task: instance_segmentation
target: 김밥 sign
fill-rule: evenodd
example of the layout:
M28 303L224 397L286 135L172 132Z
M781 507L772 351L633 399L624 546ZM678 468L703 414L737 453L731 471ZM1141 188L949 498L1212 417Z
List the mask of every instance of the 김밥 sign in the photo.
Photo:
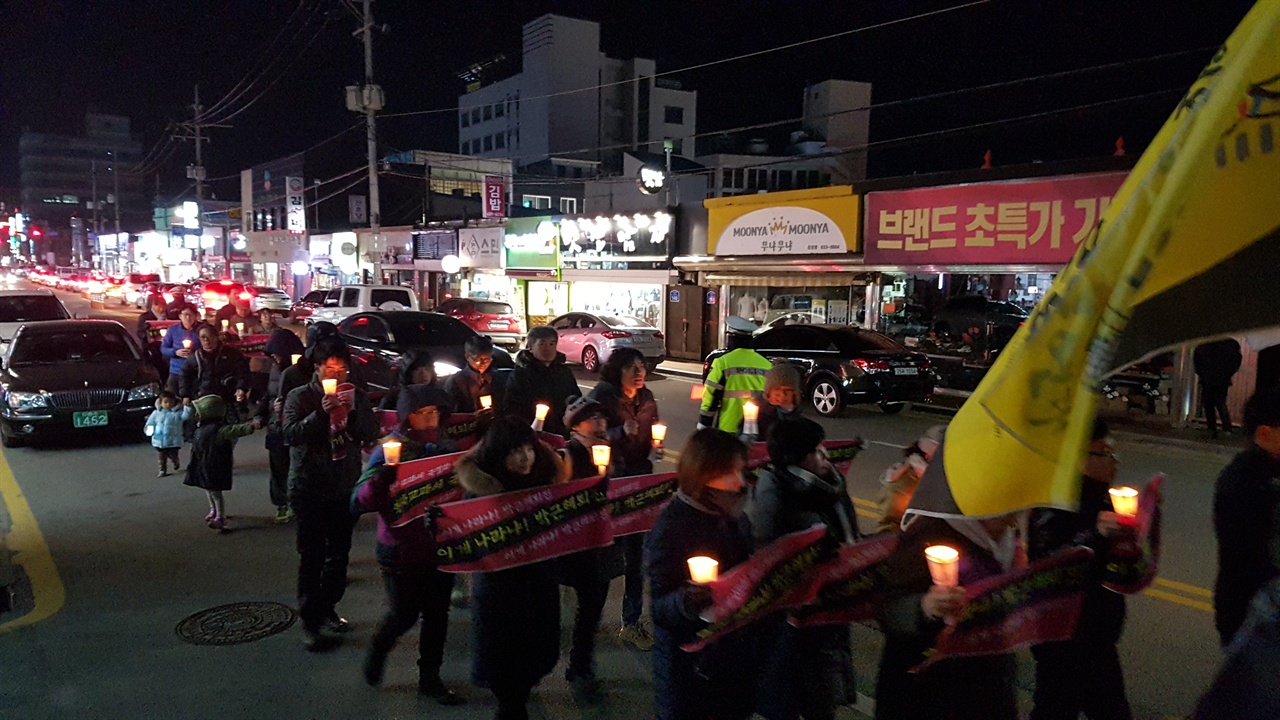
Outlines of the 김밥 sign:
M853 194L850 185L808 190L792 191L706 200L704 204L709 210L708 251L720 256L778 254L792 255L844 253L858 249L858 229L859 197Z
M1066 264L1096 225L1128 173L1120 172L1055 177L1024 181L983 183L872 193L867 194L866 260L868 264Z
M499 218L505 216L505 185L503 177L499 175L485 175L484 182L483 217L488 218Z

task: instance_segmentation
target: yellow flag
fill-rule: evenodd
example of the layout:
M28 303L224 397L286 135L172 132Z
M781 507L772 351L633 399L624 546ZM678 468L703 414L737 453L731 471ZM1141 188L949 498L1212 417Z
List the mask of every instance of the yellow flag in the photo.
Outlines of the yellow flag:
M909 510L921 514L987 517L1035 506L1073 507L1078 503L1079 478L1097 407L1098 391L1107 372L1155 351L1191 339L1280 323L1280 76L1280 0L1262 0L1253 7L1186 94L1117 193L1094 233L1084 243L950 424L942 451L943 463L933 463Z

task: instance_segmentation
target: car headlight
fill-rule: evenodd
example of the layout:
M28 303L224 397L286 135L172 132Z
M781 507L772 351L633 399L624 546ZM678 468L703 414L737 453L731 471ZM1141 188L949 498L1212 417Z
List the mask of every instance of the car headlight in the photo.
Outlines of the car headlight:
M24 410L36 408L43 408L48 406L47 398L43 393L23 392L15 391L8 393L8 403L10 408L17 410Z
M130 401L153 399L157 396L158 388L157 383L149 383L132 388L128 393L127 400Z
M442 378L452 375L460 371L460 369L451 364L439 361L435 361L433 364L437 377Z

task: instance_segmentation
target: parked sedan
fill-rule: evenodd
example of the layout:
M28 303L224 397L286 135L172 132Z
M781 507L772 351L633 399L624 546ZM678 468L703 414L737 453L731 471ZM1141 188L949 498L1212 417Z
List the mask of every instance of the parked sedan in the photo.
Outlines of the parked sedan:
M410 350L425 350L432 355L438 377L444 378L467 366L463 347L466 341L478 334L456 319L439 313L415 311L379 311L355 314L342 320L337 327L350 347L360 375L374 393L384 391L397 383L396 365L403 353ZM493 368L498 369L513 367L511 357L502 349L494 349Z
M18 446L46 433L64 433L97 428L122 428L138 434L153 407L159 388L159 376L137 346L133 337L119 322L104 320L68 320L24 325L17 331L3 360L0 383L4 401L0 408L0 439L6 447Z
M582 312L575 312L557 317L550 324L559 334L558 350L566 355L569 362L581 363L588 372L596 372L616 348L633 347L644 355L646 365L651 372L665 357L665 341L662 333L644 320L632 316L616 315L599 315Z
M509 303L477 298L455 298L444 301L437 308L437 312L456 318L478 333L491 338L494 343L509 348L518 348L522 342L524 334L521 321Z
M265 309L281 315L289 313L292 304L289 295L281 289L265 286L249 285L244 288L250 297L249 301L252 312L256 313Z
M820 414L830 416L839 415L848 404L876 403L886 413L898 413L909 402L923 402L931 398L936 380L929 361L923 354L913 352L881 333L844 325L790 325L770 329L753 337L751 346L773 362L785 361L795 365L801 372L806 397ZM704 376L713 360L726 352L722 349L710 353L704 365Z

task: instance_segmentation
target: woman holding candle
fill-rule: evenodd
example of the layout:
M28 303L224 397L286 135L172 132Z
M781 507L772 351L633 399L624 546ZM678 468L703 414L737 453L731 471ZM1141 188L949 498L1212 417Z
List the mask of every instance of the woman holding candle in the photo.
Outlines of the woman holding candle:
M389 388L380 403L380 410L397 410L399 393L406 387L414 385L435 385L437 378L432 356L424 350L408 350L402 354L396 366L396 384Z
M477 335L468 339L464 345L464 353L467 363L466 367L448 377L444 387L451 395L456 411L464 413L473 413L492 408L494 373L492 369L493 349L492 340L485 336ZM485 397L489 398L489 406L485 407L482 401Z
M624 564L621 543L616 542L604 547L583 551L559 558L560 584L573 588L577 598L577 604L566 678L578 693L591 700L598 699L599 685L595 672L594 659L595 640L612 580L623 574ZM564 422L571 431L570 441L561 452L571 469L571 480L610 474L610 459L612 455L604 410L598 402L580 397L569 400Z
M223 398L232 417L242 417L235 409L239 403L244 401L248 387L248 364L244 357L237 349L226 344L216 330L209 326L202 326L199 330L199 348L193 352L185 363L182 372L182 397L189 399L215 394Z
M952 618L964 608L964 585L1005 573L1025 564L1021 528L1027 522L1025 511L990 519L912 517L886 567L887 577L877 617L885 638L876 691L876 719L881 720L1018 720L1015 684L1016 661L1013 654L949 658L916 674L909 671L924 661L948 618ZM932 546L944 546L959 553L952 567L939 566L937 571L942 583L935 582L925 551ZM933 551L936 560L946 560L950 553Z
M377 687L382 680L387 657L399 638L422 618L419 641L419 694L435 698L441 705L458 705L463 699L446 686L440 678L454 575L437 570L434 541L425 523L416 522L394 527L395 512L392 506L391 488L397 477L396 464L457 451L457 445L439 434L441 422L450 412L448 396L440 389L427 385L410 385L399 394L397 411L399 430L375 448L352 498L352 513L378 512L376 556L381 567L388 600L388 609L375 631L363 670L366 683Z
M500 408L503 414L516 416L531 424L535 418L535 407L540 404L549 406L542 430L549 433L567 436L568 432L563 423L566 398L580 394L576 379L566 363L565 355L557 351L558 335L555 329L546 326L531 329L527 338L527 348L518 352L514 360L515 366L507 383L504 402Z
M1085 462L1078 510L1042 509L1032 512L1028 556L1034 561L1080 544L1095 551L1091 584L1086 591L1072 640L1036 645L1031 649L1036 661L1036 682L1032 720L1074 720L1082 712L1091 720L1129 720L1132 716L1125 692L1123 675L1117 651L1126 613L1125 595L1106 589L1101 580L1108 564L1115 561L1111 554L1113 540L1133 532L1115 512L1107 489L1116 478L1119 464L1106 422L1099 419L1095 423Z
M472 635L472 683L490 689L498 699L497 720L528 720L527 702L533 687L553 669L559 658L560 609L558 585L553 561L545 561L498 571L476 573L473 578ZM569 468L550 447L538 440L535 433L525 420L508 416L495 420L478 446L455 465L460 484L470 497L487 496L567 481Z
M783 535L819 525L825 526L828 538L835 544L854 544L861 536L857 526L856 512L846 488L845 479L829 461L822 445L826 433L818 422L800 417L780 419L771 426L767 444L771 465L759 473L748 508L756 549L763 548ZM801 714L806 720L831 720L839 706L857 702L850 651L851 640L848 625L826 625L796 630L780 617L765 626L774 635L769 662L762 678L761 704L756 710L768 720L785 720Z
M746 627L694 653L682 651L680 645L691 642L707 624L698 616L712 604L710 589L692 581L690 558L708 558L717 562L721 574L749 558L752 548L750 525L743 512L746 487L742 476L747 460L747 448L732 434L709 428L696 432L685 447L677 469L678 492L664 509L647 539L648 575L652 590L652 613L656 627L652 654L657 720L703 720L707 718L748 718L753 711L760 657L756 628ZM693 563L695 569L708 562L700 560Z
M644 356L633 348L620 348L615 350L601 368L601 380L589 394L589 398L602 404L608 420L608 433L614 452L615 477L650 474L654 471L653 459L662 455L663 441L654 439L653 428L659 420L658 407L653 393L646 387L647 371ZM643 619L644 586L643 557L645 533L622 536L621 541L625 562L624 585L620 638L640 650L647 651L654 645L650 627Z

